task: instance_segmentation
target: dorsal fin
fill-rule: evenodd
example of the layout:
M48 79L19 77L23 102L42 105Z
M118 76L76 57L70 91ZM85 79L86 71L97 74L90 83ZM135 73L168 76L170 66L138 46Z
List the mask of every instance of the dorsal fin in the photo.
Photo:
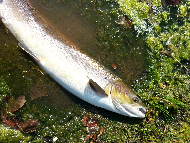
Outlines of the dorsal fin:
M105 96L108 97L108 96L102 88L95 82L91 79L89 79L89 85L93 91L99 95Z

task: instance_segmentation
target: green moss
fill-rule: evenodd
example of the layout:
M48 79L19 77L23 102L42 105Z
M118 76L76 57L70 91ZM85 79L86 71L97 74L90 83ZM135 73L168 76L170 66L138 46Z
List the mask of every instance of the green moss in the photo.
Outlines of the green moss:
M148 15L149 9L148 5L144 2L140 2L137 0L130 1L126 0L119 0L118 3L120 6L120 7L125 14L131 18L132 18L133 22L133 24L140 25L141 21L149 17Z
M3 79L4 78L0 77L0 104L6 96L9 96L11 91L10 90L10 89L6 83Z
M161 6L161 1L159 0L151 0L151 4L154 6Z
M176 118L176 114L179 112L185 113L189 108L189 85L188 83L190 78L188 74L183 74L178 71L174 71L174 64L180 64L183 59L190 59L189 44L190 39L185 35L189 35L189 22L189 17L186 17L185 14L188 6L182 4L180 7L184 9L180 15L176 13L177 17L174 17L174 13L169 12L172 8L166 12L161 12L155 16L154 16L157 22L158 23L154 23L154 29L146 38L146 42L149 49L149 57L147 58L148 62L148 72L145 83L143 80L142 84L144 84L143 88L151 90L147 94L140 92L146 96L150 96L148 97L150 107L161 112L166 120ZM181 64L181 66L187 70L189 66L187 67ZM170 40L170 45L165 44ZM160 51L166 51L164 53ZM188 102L184 101L188 99Z
M187 6L183 5L181 5L180 8L180 13L182 16L186 16L187 14Z
M160 26L159 25L155 25L154 27L155 31L156 34L160 34L161 30Z
M190 129L189 124L184 122L183 124L182 122L182 128L179 132L179 130L177 131L179 135L179 138L186 138L186 141L188 141L190 137Z
M57 142L84 142L79 138L84 138L88 134L81 121L86 115L99 119L99 124L103 127L104 131L102 135L98 138L98 142L167 142L171 141L176 142L188 142L190 130L189 126L190 122L189 118L190 112L190 88L189 83L190 79L189 74L182 72L180 68L175 68L175 64L179 64L181 68L189 69L189 65L182 65L181 60L185 59L189 60L190 54L189 12L189 7L187 3L183 1L178 6L169 6L163 11L160 0L152 0L151 3L153 7L154 13L149 11L149 6L143 1L123 1L103 0L91 0L93 1L80 0L76 5L85 20L90 20L94 22L96 29L97 46L95 50L100 54L93 55L94 53L89 51L96 60L100 60L103 64L110 68L111 63L116 62L122 69L114 72L127 81L127 71L135 67L140 67L134 70L134 73L139 71L137 69L144 69L140 66L145 60L142 60L138 65L136 60L140 52L146 57L146 70L144 75L139 79L134 81L133 87L140 96L147 108L151 110L149 116L149 120L143 119L136 119L122 116L84 103L78 104L71 104L67 109L54 107L51 98L42 97L34 101L27 101L26 105L14 114L26 121L31 118L39 120L40 124L39 130L31 134L22 134L21 132L10 129L4 125L1 125L0 132L1 136L0 141L5 142L8 140L16 141L25 139L25 141L38 142L52 142L53 138L58 137ZM24 92L14 90L20 87L11 86L11 91L2 79L3 95L9 95L13 88L15 94L19 95ZM132 22L133 29L130 29L117 23L125 14ZM171 57L161 52L159 51L166 51L171 53ZM165 45L169 39L172 45ZM132 60L132 66L126 65ZM138 50L138 47L143 47L142 51ZM146 42L146 48L141 40ZM33 79L39 80L39 76ZM43 80L51 83L50 80ZM43 102L47 100L51 100L48 102Z
M10 128L0 124L0 142L8 143L9 142L23 142L30 141L32 137L29 135L25 135L23 134L19 131L12 129L10 129Z
M145 21L145 19L149 18L149 7L145 2L141 2L137 0L130 1L126 0L118 0L118 3L120 6L121 11L131 19L135 29L136 29L138 33L143 33L143 32L148 30L148 25Z

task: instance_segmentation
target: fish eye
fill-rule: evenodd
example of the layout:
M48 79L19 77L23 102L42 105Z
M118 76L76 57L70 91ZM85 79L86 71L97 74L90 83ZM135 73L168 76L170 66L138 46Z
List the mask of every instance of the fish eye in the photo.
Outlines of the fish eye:
M136 96L135 98L134 96L133 101L137 103L139 100Z

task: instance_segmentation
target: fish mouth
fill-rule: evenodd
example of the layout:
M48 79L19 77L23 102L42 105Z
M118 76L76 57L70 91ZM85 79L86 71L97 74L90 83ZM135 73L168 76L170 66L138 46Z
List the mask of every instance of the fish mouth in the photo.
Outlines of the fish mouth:
M140 111L144 114L146 114L146 110L147 111L145 107L141 107L140 109L139 107L139 111Z
M125 112L129 114L130 112L131 117L135 117L144 118L145 117L146 109L146 108L142 106L138 106L134 107L131 105L127 104L123 105L121 103L121 105L123 109L124 111L125 109Z
M112 96L112 102L116 110L121 114L126 116L133 117L143 118L145 117L146 109L145 107L138 105L140 106L136 105L132 105L125 103L127 104L121 104L119 100L116 98Z

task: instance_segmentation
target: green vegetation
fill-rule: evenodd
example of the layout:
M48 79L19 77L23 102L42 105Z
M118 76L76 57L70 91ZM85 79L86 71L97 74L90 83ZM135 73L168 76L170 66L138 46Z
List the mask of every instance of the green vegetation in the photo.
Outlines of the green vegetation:
M9 93L11 92L8 86L5 81L4 81L2 77L0 77L0 102L2 102L5 97L11 94Z
M149 111L147 119L140 119L124 117L95 107L82 102L82 104L72 104L65 109L54 107L53 103L45 102L43 97L32 101L27 101L26 105L17 111L15 115L25 121L29 119L37 119L40 123L39 130L33 133L23 133L14 130L2 124L0 126L0 142L14 141L51 142L57 137L57 142L84 142L79 138L84 138L88 134L81 121L84 117L88 115L92 118L97 118L99 121L99 126L104 128L103 134L96 140L102 142L190 142L190 61L188 61L190 57L190 1L182 1L176 5L169 5L164 9L161 5L160 0L151 0L152 9L150 10L148 5L148 1L126 0L93 0L89 1L81 0L73 4L76 9L77 7L85 20L90 20L95 23L97 43L96 51L101 54L95 56L88 48L87 53L104 64L128 83L132 83L135 91L140 95L143 102ZM21 91L14 86L10 86L12 74L9 77L6 72L6 80L0 79L0 103L8 94L17 97L23 93L27 95L32 84L36 82L43 86L44 82L52 82L47 76L40 78L42 76L38 70L31 70L35 81L31 81L29 72L17 76L18 80L22 82L22 75L29 83L23 83L28 89ZM132 29L120 22L124 16L132 22ZM110 64L115 62L118 68L114 71ZM30 71L31 68L27 66L26 71ZM17 70L24 68L19 65ZM5 80L9 81L8 86ZM66 4L67 0L62 1ZM1 63L4 61L0 58ZM45 90L49 90L47 86ZM6 70L11 72L11 69Z

